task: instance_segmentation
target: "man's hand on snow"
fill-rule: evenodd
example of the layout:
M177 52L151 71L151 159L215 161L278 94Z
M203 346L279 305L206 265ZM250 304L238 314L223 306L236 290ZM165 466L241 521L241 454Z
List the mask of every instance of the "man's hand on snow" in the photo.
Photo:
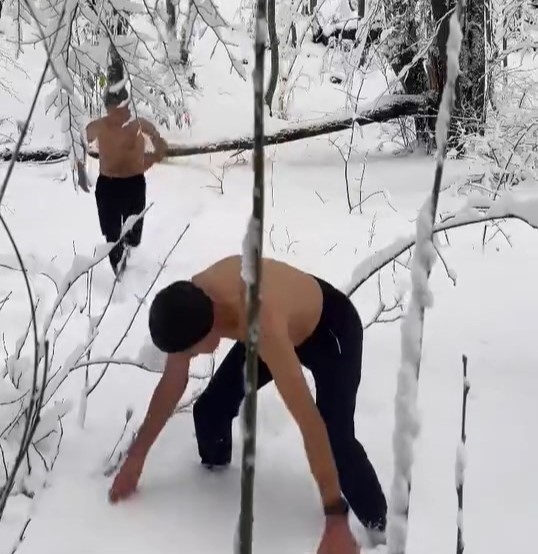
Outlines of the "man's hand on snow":
M127 498L133 494L136 490L143 467L144 463L144 457L129 455L116 476L109 492L109 500L113 503Z

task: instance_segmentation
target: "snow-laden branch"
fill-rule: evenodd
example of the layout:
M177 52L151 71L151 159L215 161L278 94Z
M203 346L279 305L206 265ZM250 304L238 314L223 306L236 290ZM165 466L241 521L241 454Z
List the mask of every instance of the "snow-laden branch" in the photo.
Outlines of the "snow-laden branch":
M246 81L246 71L242 61L235 57L231 49L232 44L224 37L224 31L230 28L229 25L219 12L215 4L212 0L192 0L192 5L201 18L214 33L218 40L224 47L234 69L241 78Z
M462 36L460 21L463 0L458 0L455 13L450 19L450 29L447 45L447 78L436 123L436 140L438 148L434 182L431 196L426 199L419 213L416 224L416 246L414 250L411 265L411 277L412 285L411 298L401 325L401 363L398 375L395 402L395 426L393 434L394 471L387 517L387 541L389 554L406 554L409 505L412 479L413 451L413 444L420 428L417 410L417 398L422 349L425 309L432 306L433 300L428 281L436 256L433 240L433 229L435 220L447 145L448 130L455 97L456 81L459 74L459 59Z
M507 192L494 201L485 197L470 196L466 205L462 209L444 217L443 221L433 226L433 234L453 229L497 220L510 219L516 219L526 223L533 228L538 229L538 198L520 198L518 194L513 192ZM415 233L398 239L361 262L354 270L349 283L344 287L348 296L353 295L357 290L361 286L375 274L416 244L417 237Z
M137 306L123 334L114 348L111 357L112 359L126 338L141 308L144 304L149 294L165 268L168 260L190 227L188 223L168 252L151 282L143 295L138 300ZM110 364L106 364L100 375L92 385L88 387L87 394L88 396L94 391L99 384L109 368Z

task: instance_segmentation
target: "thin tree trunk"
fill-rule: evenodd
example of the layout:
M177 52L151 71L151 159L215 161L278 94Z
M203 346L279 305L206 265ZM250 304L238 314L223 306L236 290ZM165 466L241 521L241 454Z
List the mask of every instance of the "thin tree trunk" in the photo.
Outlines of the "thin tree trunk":
M271 53L271 69L270 78L267 91L265 97L265 101L270 111L270 115L272 116L272 106L274 94L277 86L279 74L279 52L278 37L276 27L276 13L275 0L267 0L267 6L268 28Z
M239 554L252 554L253 505L256 444L256 425L258 374L258 342L259 332L260 286L261 279L264 213L264 71L266 23L266 0L258 0L256 18L254 88L254 147L253 160L254 172L253 205L244 245L242 275L247 287L247 314L248 330L246 346L245 389L243 417L244 431L241 476L241 493L239 527Z

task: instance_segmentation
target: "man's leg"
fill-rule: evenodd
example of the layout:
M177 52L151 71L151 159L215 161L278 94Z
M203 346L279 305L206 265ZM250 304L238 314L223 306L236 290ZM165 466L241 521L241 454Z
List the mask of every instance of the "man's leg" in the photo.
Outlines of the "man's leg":
M229 464L231 460L232 446L232 420L238 415L240 406L244 396L244 367L246 356L244 344L236 342L224 359L206 388L194 405L193 412L198 449L202 464L209 466L220 466ZM259 358L258 363L258 390L271 381L272 377L266 365Z
M122 214L124 223L129 216L139 214L146 208L146 182L144 176L142 175L129 179L123 192L124 193ZM140 245L141 241L144 221L144 217L140 217L136 222L130 231L125 235L125 242L131 247L136 247Z
M386 514L387 506L385 497L376 473L362 445L355 437L354 417L357 393L361 374L362 344L362 331L359 335L355 334L347 338L343 336L338 337L340 352L338 356L331 355L329 360L320 352L319 362L313 369L316 388L316 403L326 425L339 476L341 489L351 508L359 520L366 528L384 530L386 522Z
M119 238L121 234L121 208L115 183L110 179L99 176L96 185L95 195L98 214L101 231L107 242L116 242ZM120 243L110 251L109 256L110 264L116 274L118 266L123 254L123 245Z

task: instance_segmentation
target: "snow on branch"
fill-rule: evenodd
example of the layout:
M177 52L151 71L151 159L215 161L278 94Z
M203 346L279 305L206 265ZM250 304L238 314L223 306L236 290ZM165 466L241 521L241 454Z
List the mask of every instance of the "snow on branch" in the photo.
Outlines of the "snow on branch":
M454 103L456 82L459 75L459 58L462 36L460 21L463 0L458 0L456 11L451 18L449 35L447 43L447 80L443 93L436 123L436 136L438 148L434 181L431 195L425 201L419 213L416 224L416 246L413 253L411 265L411 277L412 285L411 298L401 325L401 364L398 374L395 401L395 425L393 434L394 471L387 517L387 541L389 554L405 554L406 550L409 507L412 477L413 453L413 443L419 432L420 426L417 404L418 385L421 362L425 309L432 306L433 298L427 283L436 257L433 241L433 230L436 214L447 144L448 129Z
M234 69L241 78L246 81L246 71L242 61L235 57L231 49L233 45L225 36L224 31L231 28L220 13L212 0L192 0L192 5L209 28L211 28L218 40L224 47Z
M509 219L516 219L526 223L533 228L538 229L538 198L519 198L515 192L507 192L494 201L484 197L470 197L466 206L450 215L446 215L441 222L433 226L433 234L448 230L496 220ZM361 286L375 274L415 245L417 240L416 234L410 234L397 240L368 257L357 266L353 272L350 282L346 285L345 290L348 296L353 295L357 290Z
M44 321L40 336L37 325L40 297L34 300L30 280L32 274L26 266L8 226L0 212L0 220L15 251L21 274L25 282L30 304L30 322L22 331L11 352L3 341L6 352L5 369L0 378L0 405L2 409L0 424L0 449L5 470L4 478L0 478L0 518L10 495L15 492L25 494L31 497L42 483L43 473L38 468L48 472L55 463L63 434L61 419L71 410L71 403L58 398L56 391L72 372L80 367L128 363L149 371L160 362L142 351L137 359L96 356L83 359L94 343L110 301L105 304L102 314L90 317L89 334L78 344L74 344L67 353L63 353L60 363L54 363L54 348L58 339L70 323L78 305L74 304L62 322L56 315L74 284L106 258L114 244L96 246L93 257L76 255L71 268L62 280L54 277L56 295L49 310L38 319ZM125 339L150 289L139 302L137 308L118 345ZM122 230L123 237L144 213L128 218ZM165 259L151 285L155 283L165 265L166 261L188 229L188 224ZM33 357L25 352L27 347L31 348L31 336L34 342ZM33 274L40 274L38 262L33 261ZM195 375L194 379L206 379L206 375ZM84 392L86 398L92 388L88 386ZM2 301L4 305L11 296L6 296ZM60 323L54 330L53 323ZM78 310L82 315L84 306Z
M52 59L52 69L48 74L48 81L55 84L46 101L46 110L54 109L56 117L60 119L66 143L65 148L73 161L84 159L86 147L83 136L88 116L100 115L102 107L101 97L106 83L107 52L111 48L116 51L126 72L136 113L138 104L152 111L158 122L170 128L171 118L177 127L181 127L186 107L185 88L190 88L183 70L175 65L160 31L159 24L146 0L142 4L123 0L103 0L98 3L74 0L43 0L38 3L27 0L20 0L24 12L33 25L34 43L40 43ZM148 19L152 26L148 32L144 32L141 19ZM131 23L133 14L137 16L135 24Z
M243 243L243 250L241 262L241 276L245 287L247 316L246 359L244 367L244 382L245 396L241 410L242 436L243 441L241 475L240 510L234 543L234 554L253 554L254 487L256 460L258 370L261 300L261 287L263 267L264 188L264 87L265 49L267 34L267 8L265 0L258 0L256 12L255 43L255 66L253 74L254 104L254 136L252 209Z

